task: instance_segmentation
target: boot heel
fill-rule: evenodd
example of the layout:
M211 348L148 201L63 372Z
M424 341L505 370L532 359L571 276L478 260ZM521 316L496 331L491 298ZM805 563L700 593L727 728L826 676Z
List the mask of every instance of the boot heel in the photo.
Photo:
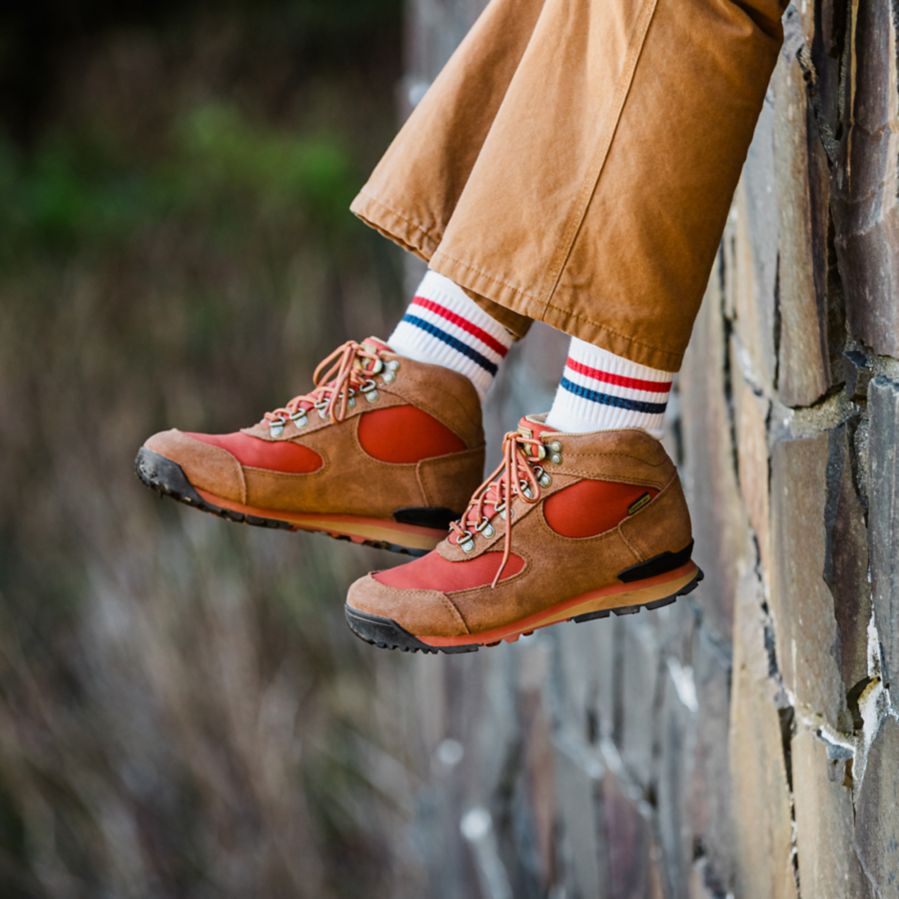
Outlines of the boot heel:
M628 567L619 572L617 576L620 581L628 583L664 574L681 567L691 560L694 542L692 539L689 544L678 552L667 551L654 556L647 560Z

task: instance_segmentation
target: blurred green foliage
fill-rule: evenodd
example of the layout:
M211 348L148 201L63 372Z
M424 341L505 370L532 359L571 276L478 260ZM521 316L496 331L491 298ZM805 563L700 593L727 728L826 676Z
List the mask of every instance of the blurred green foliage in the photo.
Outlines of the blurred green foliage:
M397 559L319 538L236 527L156 499L132 476L134 450L149 433L167 426L232 431L306 387L315 362L341 340L383 332L402 307L399 260L387 243L357 223L345 208L394 130L393 90L400 73L399 1L173 3L142 9L91 0L82 4L25 4L0 10L0 310L0 468L0 840L0 897L188 897L421 895L398 838L407 809L402 746L393 746L394 722L377 701L379 679L389 678L397 660L375 661L345 628L340 607L349 578Z
M197 106L172 122L166 154L137 168L125 147L117 146L113 135L62 134L43 142L28 159L17 152L8 140L0 144L0 230L5 235L4 250L13 257L24 250L73 250L95 241L124 241L133 237L135 231L158 222L164 216L187 216L211 209L218 211L218 224L242 225L248 208L269 219L292 221L305 217L332 236L344 235L353 222L346 212L360 178L342 134L323 130L316 134L292 134L248 120L234 105L213 103Z

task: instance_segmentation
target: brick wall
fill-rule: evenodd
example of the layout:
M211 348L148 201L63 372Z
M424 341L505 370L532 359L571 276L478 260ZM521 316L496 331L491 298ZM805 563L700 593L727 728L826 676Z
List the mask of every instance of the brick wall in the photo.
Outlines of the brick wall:
M899 722L889 680L899 668L899 195L899 6L894 2L801 0L785 16L786 38L681 377L669 444L679 460L695 521L698 560L707 574L701 589L667 609L622 619L566 626L471 656L384 661L396 689L398 733L423 786L413 800L413 853L432 895L451 897L797 897L899 897ZM547 329L536 328L507 370L493 400L494 439L524 412L546 407L561 366L563 341ZM410 0L409 76L402 100L414 102L476 13L479 2Z

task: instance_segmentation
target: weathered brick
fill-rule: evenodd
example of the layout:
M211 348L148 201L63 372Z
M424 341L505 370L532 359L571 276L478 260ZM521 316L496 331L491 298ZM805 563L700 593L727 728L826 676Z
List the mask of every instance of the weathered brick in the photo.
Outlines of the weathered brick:
M659 756L657 774L657 830L661 851L661 874L667 896L682 896L686 892L692 858L693 842L689 818L688 798L691 784L691 770L694 757L695 729L697 706L692 670L671 658L668 664L663 679L659 726Z
M557 850L562 856L562 863L569 873L565 881L579 895L604 899L608 896L609 862L606 842L600 840L600 797L604 767L597 752L575 742L566 736L555 740L554 762L556 789L557 824L561 837Z
M622 699L619 711L620 729L615 736L626 768L632 778L642 785L649 784L652 773L654 735L657 724L657 706L659 699L659 683L662 661L651 630L642 622L635 620L622 629L623 651L621 676Z
M834 614L834 600L823 578L824 566L826 479L828 456L828 436L824 433L813 437L780 440L774 447L772 455L772 546L774 550L770 580L770 602L775 634L777 659L785 683L802 707L822 715L837 729L849 729L851 722L848 715L840 670L839 643Z
M851 752L839 746L829 747L808 725L801 725L792 740L792 763L799 871L803 895L813 897L850 897L864 899L869 895L866 882L854 850L854 815L852 806L851 783L845 780L846 758L833 760L835 756L851 757Z
M747 583L736 603L733 686L730 726L730 780L733 796L736 875L734 892L743 899L798 899L791 857L791 818L789 790L783 750L781 721L775 701L778 688L770 676L759 584L753 590Z
M733 239L732 262L734 266L733 281L728 285L733 297L736 334L745 348L759 379L766 384L773 384L775 375L775 305L778 270L778 197L775 191L774 174L774 113L770 102L766 102L758 121L732 211L733 221L729 228Z
M602 838L608 847L609 861L609 874L608 893L609 899L633 899L651 895L651 886L653 879L651 872L651 860L653 848L652 824L649 809L644 802L630 794L612 773L607 773L602 783Z
M879 891L878 897L896 896L899 892L899 784L899 722L889 717L884 722L870 750L857 804L856 819L856 837L859 855L870 883Z
M729 635L732 625L732 604L740 566L745 559L749 541L746 517L741 505L730 437L731 421L725 386L727 364L721 308L720 279L713 276L696 324L693 341L687 355L681 377L681 390L683 414L682 436L685 460L682 471L693 520L696 559L705 572L706 578L697 594L703 605L704 620L718 635Z
M616 718L618 711L619 694L622 684L622 672L623 642L621 638L622 631L627 625L627 619L613 618L599 622L603 626L592 628L594 650L593 652L597 674L595 701L593 706L595 718L593 725L597 732L597 737L601 736L612 739L617 725Z
M871 588L868 576L868 537L863 505L857 491L853 454L855 449L851 436L852 422L836 427L829 435L827 478L827 500L825 510L825 549L824 578L832 593L839 641L840 671L847 690L867 676L867 629L871 611Z
M733 373L733 390L739 489L752 531L758 543L763 570L767 570L770 552L769 511L769 459L767 423L771 405L769 399L759 395L741 374L738 362L739 353L737 345L732 342L731 353Z
M711 885L724 893L733 887L733 840L728 735L730 714L731 674L730 644L723 645L713 640L704 628L697 632L692 653L694 681L698 708L695 720L696 734L693 750L688 814L693 840L707 858L705 874Z
M780 217L778 234L777 345L777 385L779 398L787 405L810 405L826 392L831 381L827 327L829 195L829 173L824 152L814 133L814 113L805 100L806 85L803 73L796 59L796 46L802 35L790 37L789 32L774 75L773 88L777 98L774 129L775 191Z
M895 302L899 287L899 169L895 163L899 155L899 101L896 90L897 72L896 45L899 37L893 4L861 3L858 8L854 31L852 113L855 125L842 145L842 168L836 181L835 238L851 330L878 354L899 356L899 303Z
M868 464L870 475L869 502L869 532L871 568L875 613L884 655L885 675L888 684L893 684L899 670L899 450L899 383L883 377L874 378L869 387L870 418Z
M608 669L607 660L602 655L608 645L606 640L603 645L603 650L597 651L597 640L602 640L602 633L611 622L605 620L579 624L571 623L554 629L546 635L553 645L553 668L555 675L553 682L555 701L560 713L570 722L577 722L579 736L583 739L588 739L588 720L596 694L601 670L604 674Z

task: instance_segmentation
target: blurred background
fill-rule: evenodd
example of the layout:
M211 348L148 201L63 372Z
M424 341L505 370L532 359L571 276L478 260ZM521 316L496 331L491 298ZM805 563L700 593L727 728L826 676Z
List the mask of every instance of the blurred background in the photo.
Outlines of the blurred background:
M309 387L313 365L343 339L388 335L421 268L352 217L346 208L398 125L460 40L485 0L243 0L137 3L39 1L0 6L0 672L0 899L177 899L385 896L395 899L748 899L893 896L899 877L899 715L890 682L899 666L899 314L897 21L888 4L790 3L784 19L786 37L673 402L668 447L679 463L692 510L703 588L653 615L554 628L512 645L457 658L376 652L346 630L341 606L350 580L404 558L311 536L240 527L157 498L133 477L132 458L145 436L166 426L229 432ZM547 408L565 347L561 335L537 325L503 370L488 407L488 446L524 412Z
M409 896L417 887L393 831L408 817L413 785L393 730L394 711L377 701L403 669L374 667L372 651L348 634L340 609L349 579L395 558L314 538L232 526L157 500L134 479L130 462L146 434L171 425L214 431L233 430L307 387L314 362L349 336L386 335L404 306L402 255L350 216L347 205L395 130L402 57L402 6L398 0L116 3L111 2L5 4L0 15L0 407L3 422L0 542L0 896L296 896L395 895L400 872Z

